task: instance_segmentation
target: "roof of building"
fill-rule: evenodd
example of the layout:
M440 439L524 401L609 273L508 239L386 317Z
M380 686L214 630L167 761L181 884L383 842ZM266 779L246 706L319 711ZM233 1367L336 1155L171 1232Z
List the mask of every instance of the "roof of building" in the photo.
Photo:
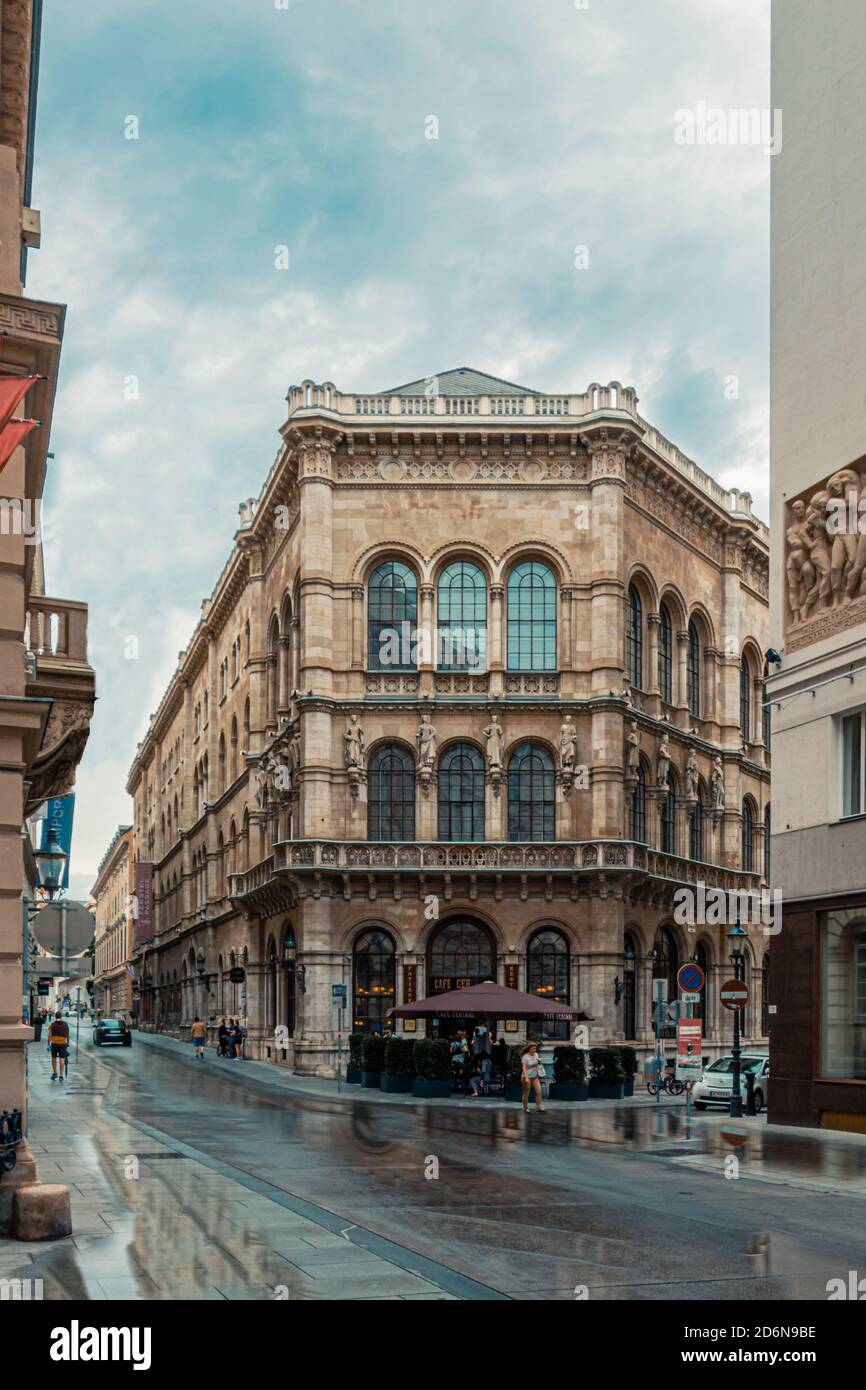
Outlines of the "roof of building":
M429 383L436 382L438 395L456 397L467 395L510 395L516 392L522 395L539 395L535 389L522 386L476 370L470 367L461 367L446 371L378 393L385 395L423 395Z

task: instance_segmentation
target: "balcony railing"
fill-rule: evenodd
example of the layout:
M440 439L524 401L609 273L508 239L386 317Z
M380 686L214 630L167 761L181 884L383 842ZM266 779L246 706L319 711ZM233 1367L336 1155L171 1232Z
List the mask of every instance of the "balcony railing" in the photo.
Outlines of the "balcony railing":
M39 657L59 657L82 662L87 661L87 604L71 600L31 595L28 602L25 632L25 649Z

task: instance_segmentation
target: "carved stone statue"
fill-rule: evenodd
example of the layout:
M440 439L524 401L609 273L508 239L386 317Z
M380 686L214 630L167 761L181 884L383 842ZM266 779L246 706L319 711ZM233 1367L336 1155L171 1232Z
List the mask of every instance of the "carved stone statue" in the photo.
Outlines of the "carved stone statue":
M573 774L576 760L578 736L571 715L567 715L560 729L559 742L559 751L560 771Z
M266 755L256 768L255 774L257 786L256 791L256 805L258 810L263 810L267 808L270 777L269 759Z
M419 756L419 763L421 768L432 769L435 762L437 749L437 735L429 713L425 712L421 714L421 722L416 735L416 740Z
M364 732L357 714L352 714L347 721L344 737L344 746L346 767L364 770L366 765L366 749Z
M713 764L710 777L711 803L713 811L723 811L725 804L725 798L724 775L721 757L717 754L713 760Z
M499 715L495 711L491 717L491 724L483 730L486 743L488 768L492 771L502 769L502 755L504 736L504 732L499 722Z
M627 739L628 750L627 755L627 773L636 777L640 774L640 756L641 734L637 721L633 719L630 722L630 729Z
M658 751L656 780L658 788L669 789L669 773L671 761L669 738L666 731L662 736Z
M687 799L696 800L698 796L699 776L696 750L691 748L689 754L685 769L685 794Z

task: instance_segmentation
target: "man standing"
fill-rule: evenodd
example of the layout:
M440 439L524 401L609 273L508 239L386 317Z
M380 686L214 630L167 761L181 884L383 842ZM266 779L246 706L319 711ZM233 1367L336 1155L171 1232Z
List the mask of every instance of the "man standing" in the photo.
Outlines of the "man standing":
M69 1042L69 1028L59 1008L49 1026L49 1044L51 1056L52 1074L51 1080L58 1079L63 1082Z
M207 1036L207 1026L197 1015L191 1027L191 1038L195 1046L195 1054L198 1059L204 1060L204 1053Z

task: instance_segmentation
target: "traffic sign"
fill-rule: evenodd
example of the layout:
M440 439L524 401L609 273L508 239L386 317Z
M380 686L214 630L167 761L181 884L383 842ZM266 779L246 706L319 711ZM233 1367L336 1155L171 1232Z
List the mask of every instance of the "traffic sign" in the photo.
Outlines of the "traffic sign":
M680 990L692 993L698 993L703 989L705 982L705 975L701 966L694 962L686 962L677 972L677 983Z
M347 996L347 988L345 984L332 984L331 991L332 1002L339 1005L341 1007L345 1007Z
M681 1018L677 1025L676 1079L681 1080L694 1080L699 1078L703 1070L702 1049L702 1020Z
M245 968L238 966L230 967L229 976L230 983L237 984L245 982Z
M723 1006L731 1011L742 1010L748 1002L749 994L748 986L744 982L737 980L728 980L721 986L720 999Z
M681 1002L684 1004L697 1004L701 1002L701 993L682 992L681 997Z

